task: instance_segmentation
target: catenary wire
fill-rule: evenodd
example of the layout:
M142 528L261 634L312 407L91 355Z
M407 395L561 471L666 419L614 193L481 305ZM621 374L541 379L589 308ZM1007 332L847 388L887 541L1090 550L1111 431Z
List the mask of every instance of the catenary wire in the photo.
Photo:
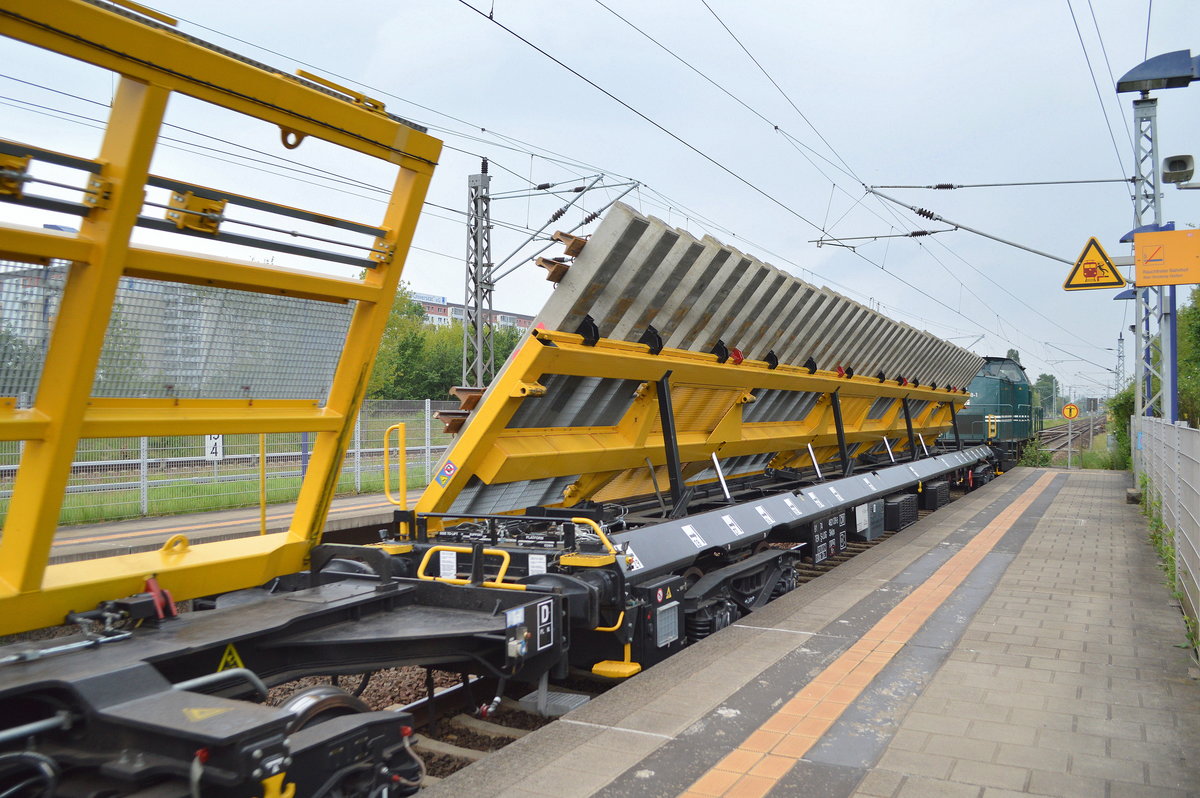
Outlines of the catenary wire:
M252 43L227 34L225 34L221 32L211 28L198 24L199 23L190 22L187 20L181 20L190 24L194 24L198 27L205 29L218 34L219 35L226 36L236 41L238 41L248 45L252 47L257 47L267 52L270 52L284 58L290 58L290 57L283 54L269 49L270 48L261 47ZM407 102L423 109L428 110L433 113L435 113L458 122L461 124L470 124L465 121L447 114L442 113L444 112L436 111L435 109L429 108L405 99L406 98L401 98L396 95L393 94L388 92L379 92L384 94L387 96L395 97L395 98L400 100L403 102ZM796 146L799 152L799 147L803 147L819 157L820 157L828 163L836 167L836 164L833 164L826 158L810 148L806 145L799 141L794 139L792 136L776 126L776 130L777 130L782 134L792 143L795 148ZM515 139L511 137L505 136L502 134L497 133L496 131L488 130L484 128L479 128L480 130L488 133L491 135L500 137L512 142L513 142L519 145L523 145L527 147L532 146L518 139ZM801 155L805 157L817 170L824 177L828 180L839 189L841 190L849 196L849 192L846 192L842 187L837 185L835 181L830 178L826 175L824 173L815 163L812 163L811 159L807 158L807 156L802 152L801 151ZM899 217L895 214L894 210L883 203L881 203L889 212L891 215L899 221ZM344 76L338 75L335 73L329 72L329 74L333 74L335 77L339 77L341 79L350 80L357 83L353 78L348 78ZM646 34L638 29L626 20L624 20L624 18L617 15L620 18L628 24L629 24L636 29L641 33L649 38L651 38ZM514 174L518 174L512 170L502 166L500 167L506 169L504 170L510 172ZM452 131L447 129L447 132L458 135L463 135L456 132L457 131ZM670 200L663 195L659 192L654 192L657 193L669 202L671 202L671 200ZM483 140L472 137L470 137L474 140L479 141L482 143L487 143L489 142L484 142ZM316 67L310 64L304 64L311 67L315 69L319 69ZM292 59L290 60L295 60L299 63L306 63L297 59ZM826 140L826 146L830 146L831 152L833 149ZM707 80L715 85L717 85L715 82L710 79ZM519 177L528 181L528 179L523 177L524 176L516 175ZM610 11L610 13L614 13L615 15L615 12L611 12L611 9L609 9L605 6L603 7L607 8L605 9ZM761 114L757 114L757 112L755 112L756 114L765 120L765 117L762 117ZM809 123L810 127L812 126L810 121L806 119L804 120ZM803 271L807 271L811 274L816 274L806 269ZM557 153L553 154L558 155L563 158L566 158L566 156L562 156ZM697 217L695 218L702 218L693 213L692 215ZM835 156L836 154L840 161L841 157L835 152ZM677 59L682 61L682 59L680 59L672 53L673 56L677 58ZM694 70L694 68L689 65L687 65L695 71L699 72L698 70ZM882 269L886 272L887 270L885 269L881 266L878 267ZM906 282L908 285L907 281L902 280L902 279L897 277L897 279L901 279L902 282ZM731 97L733 96L730 92L726 92L728 95L729 93ZM534 153L530 152L529 151L530 156L534 155ZM864 257L864 259L868 261L868 262L872 262L868 259ZM655 40L651 39L653 42L654 40L657 45L659 43ZM860 200L854 204L858 205L857 204L862 201ZM450 149L456 149L458 148L448 147ZM540 156L537 157L541 157L545 158L545 156L538 155ZM373 91L377 91L379 90L373 89L371 90ZM817 130L818 136L820 136L819 130L818 132ZM915 289L915 286L911 286L911 284L909 284L909 285ZM579 163L578 161L574 161L574 163ZM777 84L776 83L776 88L779 88ZM797 108L797 112L799 112L799 109ZM732 32L730 31L731 36L732 36ZM845 215L846 214L843 214L843 219ZM759 65L759 66L761 70L761 65ZM327 69L322 71L327 71L328 73ZM782 89L778 89L781 91L782 93ZM789 103L791 102L789 97ZM741 104L745 105L745 102ZM749 108L749 105L745 107ZM824 139L822 136L822 140L824 141ZM559 162L561 166L561 164L563 162ZM824 233L827 231L821 231ZM891 274L893 273L889 272L887 273ZM659 46L662 47L661 43ZM475 154L473 153L467 153L470 154ZM741 44L739 40L739 45ZM359 85L364 85L360 83ZM960 284L961 286L961 280L960 282L959 280ZM551 159L546 159L549 160L553 160ZM711 9L710 7L710 11L711 13ZM715 14L714 12L714 16L716 16ZM720 21L719 19L718 17L718 21ZM736 41L736 37L734 37L735 39ZM768 78L770 77L768 74ZM794 103L792 103L793 105L794 107ZM845 163L843 160L843 164ZM843 171L841 170L839 169L839 171ZM724 25L724 23L721 24ZM743 49L745 49L744 46ZM750 57L753 58L753 56ZM739 102L741 102L740 99ZM860 257L862 257L861 254ZM796 267L799 268L801 267ZM815 127L814 130L815 131Z
M724 164L696 147L566 64L512 29L463 0L458 0L460 4L474 12L557 64L687 148L735 178L756 192L820 232L824 233L818 225L776 197L745 178ZM944 302L855 250L851 250L855 255L896 279L924 297L987 331L978 321L965 316Z
M1080 44L1082 53L1094 87L1096 94L1114 150L1119 166L1119 171L1124 172L1123 159L1112 128L1107 108L1096 77L1073 7L1070 0L1065 0Z
M1109 86L1115 89L1117 83L1113 73L1103 36L1100 29L1092 0L1087 0L1090 14L1092 18L1093 24L1104 59L1109 78ZM1122 121L1132 150L1134 146L1134 140L1128 117L1124 113L1118 114Z
M935 299L919 289L916 289L916 287L909 284L911 288L912 287L920 293L931 299L939 304L941 304L949 309L951 309L947 306L943 303ZM861 257L868 262L872 262L873 263L869 258L866 258L860 255L860 257ZM880 268L884 271L887 272L887 270L877 264L873 264ZM906 282L907 285L907 281L902 280L902 278L897 277L897 279L901 279L902 282ZM892 276L897 276L892 273L888 271L888 273L894 275Z

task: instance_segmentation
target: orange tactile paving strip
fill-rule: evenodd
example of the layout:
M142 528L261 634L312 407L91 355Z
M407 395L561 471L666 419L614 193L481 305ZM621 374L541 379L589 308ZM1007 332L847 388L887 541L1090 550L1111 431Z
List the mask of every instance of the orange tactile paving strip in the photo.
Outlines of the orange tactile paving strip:
M1013 525L1019 517L1049 485L1055 474L1043 475L957 553L812 680L733 751L692 784L682 795L686 798L725 796L732 798L761 798L802 758L879 673Z

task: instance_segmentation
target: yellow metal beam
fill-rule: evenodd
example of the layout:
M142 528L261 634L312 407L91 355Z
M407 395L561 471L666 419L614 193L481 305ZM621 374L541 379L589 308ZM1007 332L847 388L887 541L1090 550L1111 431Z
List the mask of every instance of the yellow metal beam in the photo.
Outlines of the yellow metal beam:
M79 0L6 0L0 11L5 35L88 62L135 79L271 122L283 130L312 136L430 175L440 154L441 142L415 129L400 124L385 114L354 102L353 97L315 87L295 77L269 71L249 61L202 45L175 31L146 25L102 6Z
M569 506L600 495L606 500L651 490L647 466L660 467L667 461L656 396L651 385L670 371L680 457L686 475L696 475L709 468L712 454L722 459L772 453L774 466L807 464L809 443L822 464L838 458L837 434L829 394L839 392L848 443L875 446L887 437L894 454L909 449L901 402L896 401L877 419L866 418L878 397L925 399L929 404L913 417L913 430L930 440L949 427L949 406L967 401L963 394L879 382L876 378L840 378L834 373L782 366L772 370L763 362L719 363L714 355L667 349L653 356L645 345L601 339L595 346L585 346L579 335L535 330L505 368L446 458L455 466L445 485L431 483L416 507L419 512L446 512L472 476L490 485L579 475L562 499ZM550 426L541 428L509 427L512 418L525 402L549 402L552 398L524 397L512 389L521 384L550 384L557 375L642 381L622 419L607 427ZM819 399L803 419L765 422L744 420L756 396L768 390L816 393Z
M43 413L35 409L17 409L15 396L0 398L0 440L18 441L23 440L39 440L43 438L49 423L49 418Z
M0 439L26 441L0 543L0 634L62 622L64 613L141 591L151 573L180 600L250 586L301 568L311 546L319 540L355 418L390 309L441 143L383 113L381 106L334 87L321 87L273 71L100 4L78 0L6 0L0 8L0 33L114 70L121 78L95 172L89 172L89 212L78 235L9 225L0 226L0 257L35 263L58 259L70 262L33 409L17 409L13 398L0 398ZM288 146L310 135L399 166L384 169L397 177L383 222L366 226L384 231L373 247L383 255L361 280L343 279L130 244L168 96L174 90L278 125ZM315 431L316 443L289 533L194 546L177 545L165 552L46 567L71 462L80 438L183 434L288 432ZM149 400L96 398L89 396L120 278L124 275L356 305L329 394L300 402L233 400Z
M113 399L92 397L84 413L80 434L84 438L136 437L142 436L304 432L327 432L339 430L345 423L345 417L312 401L294 400L180 400L158 399ZM14 398L0 399L0 440L41 440L51 424L49 417L35 409L16 410Z
M381 301L381 291L358 280L340 279L324 275L274 268L238 261L190 254L143 246L131 248L124 272L127 276L208 286L324 301Z
M92 257L93 243L69 232L35 228L6 223L0 227L0 259L21 261L59 259L70 261L87 261Z
M199 545L176 544L169 549L80 562L51 565L46 570L40 591L19 592L9 585L0 586L0 634L9 634L62 623L67 612L94 608L100 602L145 591L145 579L155 575L160 586L169 590L176 601L265 583L277 575L301 570L308 550L304 544L286 541L284 532Z
M194 254L149 246L129 246L123 272L125 276L208 286L332 302L359 301L378 301L381 291L358 280L341 279L325 275L268 267L253 263ZM0 259L23 261L40 261L55 259L86 263L92 256L95 244L86 238L62 231L38 229L0 223Z
M381 302L357 302L348 330L342 355L335 372L326 407L348 419L353 418L364 397L379 345L391 311L391 306L411 243L430 179L428 172L402 170L396 180L382 226L389 231L380 243L395 253L393 259L368 272L364 277L364 284L379 291ZM293 539L306 540L311 546L319 541L340 474L340 468L354 429L353 423L347 423L339 430L317 434L308 476L302 485L293 522L289 532Z
M87 265L76 264L68 272L34 406L49 419L43 436L27 443L18 472L0 545L0 588L20 592L36 591L40 587L58 519L59 508L80 433L86 405L127 250L130 233L143 202L143 189L168 98L166 90L122 77L112 105L110 120L101 150L101 160L108 164L103 177L111 186L104 207L96 207L83 223L81 237L95 242Z

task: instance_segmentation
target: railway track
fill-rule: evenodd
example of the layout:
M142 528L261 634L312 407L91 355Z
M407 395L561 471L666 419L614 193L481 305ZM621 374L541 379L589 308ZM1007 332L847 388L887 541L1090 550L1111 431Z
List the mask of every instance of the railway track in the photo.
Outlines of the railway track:
M1069 426L1063 425L1043 430L1040 434L1041 449L1053 452L1065 452L1069 443L1074 452L1091 447L1095 434L1105 431L1106 418L1102 416L1092 416L1082 419L1077 419Z

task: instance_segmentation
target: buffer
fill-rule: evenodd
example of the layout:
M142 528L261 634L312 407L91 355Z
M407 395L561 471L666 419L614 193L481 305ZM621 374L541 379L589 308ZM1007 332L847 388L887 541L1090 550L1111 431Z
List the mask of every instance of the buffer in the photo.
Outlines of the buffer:
M1073 266L1063 285L1064 290L1070 291L1103 288L1121 288L1126 286L1127 282L1113 264L1109 257L1095 237L1091 237Z

